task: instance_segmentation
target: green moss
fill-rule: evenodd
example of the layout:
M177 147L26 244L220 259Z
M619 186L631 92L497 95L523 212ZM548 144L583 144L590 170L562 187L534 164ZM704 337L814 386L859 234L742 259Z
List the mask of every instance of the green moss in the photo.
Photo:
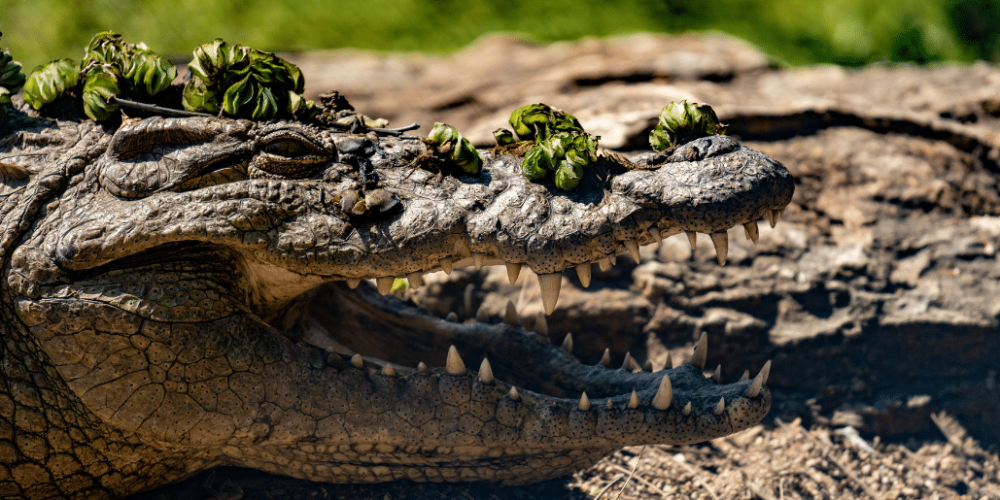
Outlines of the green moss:
M210 43L201 45L194 50L189 67L191 77L184 88L182 104L187 111L215 113L221 109L228 116L262 120L271 119L283 114L290 115L312 112L314 102L303 99L304 79L298 67L272 53L266 52L237 44L231 46L220 38Z
M467 174L476 175L482 170L482 159L478 152L468 139L464 138L460 132L452 126L442 123L435 123L427 138L422 139L434 156L452 166L457 167L457 171Z
M71 59L61 59L36 67L28 77L25 86L25 101L35 109L39 109L77 86L82 77L83 82L82 95L84 111L91 119L102 121L110 118L119 106L111 98L120 96L130 99L147 99L167 89L177 73L174 64L162 56L151 51L143 44L126 43L121 35L110 31L104 31L94 35L85 50L83 59L78 68Z
M656 151L663 151L679 144L712 134L725 134L726 125L721 124L713 109L706 104L692 103L683 100L678 102L672 102L663 108L658 118L658 123L649 136L649 142L652 149Z
M523 145L531 146L524 155L521 172L529 179L540 182L551 177L558 188L568 191L574 189L583 177L585 168L597 160L597 138L586 133L577 119L573 115L540 103L523 106L512 112L509 122ZM498 148L503 148L514 144L512 134L504 129L494 131Z
M21 72L22 67L20 63L14 60L8 51L0 51L0 116L5 116L7 111L7 107L12 104L11 97L22 89L26 81L26 76Z

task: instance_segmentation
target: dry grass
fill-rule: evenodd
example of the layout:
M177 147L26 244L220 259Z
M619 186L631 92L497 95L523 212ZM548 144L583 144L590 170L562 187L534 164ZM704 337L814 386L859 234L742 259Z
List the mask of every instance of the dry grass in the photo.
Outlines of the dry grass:
M700 445L674 447L652 446L624 449L575 476L571 485L595 499L603 489L617 482L603 497L621 491L620 499L762 499L766 500L829 499L937 499L956 498L973 500L1000 499L1000 460L995 452L984 450L966 435L958 422L942 414L934 416L949 442L924 444L916 452L898 444L865 443L852 434L824 428L804 429L797 420L790 423L779 422L773 430L759 425L741 433ZM623 482L635 468L634 476Z

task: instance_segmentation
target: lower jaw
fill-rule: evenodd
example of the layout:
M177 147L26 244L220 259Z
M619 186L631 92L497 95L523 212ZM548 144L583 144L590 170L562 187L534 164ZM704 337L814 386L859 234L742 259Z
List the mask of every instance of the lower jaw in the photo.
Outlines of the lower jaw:
M356 459L342 452L309 452L338 447L316 444L297 450L269 450L242 457L233 464L307 480L337 483L372 483L405 480L421 482L454 482L485 481L511 485L529 484L560 477L590 466L611 453L615 449L577 449L569 452L522 448L524 456L489 457L489 448L480 459L470 455L462 458L441 457L417 448L413 454L383 454L357 455Z
M333 284L317 289L303 315L344 335L338 339L348 353L332 352L327 360L364 369L377 388L380 378L389 392L406 390L413 374L466 377L465 386L483 383L492 392L485 398L475 399L484 403L521 394L536 405L555 408L562 412L582 411L598 417L601 425L589 424L590 434L568 435L567 440L590 439L565 449L596 446L611 450L634 441L601 426L622 427L616 419L655 422L675 421L676 430L634 428L673 442L694 442L715 437L726 422L692 422L689 418L723 419L729 417L728 408L735 404L740 406L733 416L745 423L746 417L767 410L770 398L760 390L767 377L767 367L752 381L746 378L724 385L717 377L707 378L703 372L708 347L704 337L689 364L654 374L648 364L643 370L627 355L624 367L612 370L605 358L597 365L582 365L571 355L572 346L554 347L546 338L514 326L474 322L462 324L442 320L392 297L381 297L370 285L351 292L344 285ZM397 405L417 405L426 394L417 391L397 397ZM660 399L660 411L650 407L668 381L674 397L666 396L666 407ZM374 442L393 442L390 434ZM547 446L558 446L558 440L547 439ZM531 440L516 443L519 447L531 444ZM698 430L704 423L712 428ZM541 436L562 436L543 432Z

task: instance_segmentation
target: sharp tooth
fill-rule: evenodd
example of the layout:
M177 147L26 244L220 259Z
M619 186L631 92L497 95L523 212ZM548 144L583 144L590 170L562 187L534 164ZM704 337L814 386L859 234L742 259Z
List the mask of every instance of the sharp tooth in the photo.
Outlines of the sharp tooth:
M364 361L361 355L360 354L356 354L352 356L351 361L352 365L360 369L364 367Z
M605 405L607 409L612 409L613 407L613 402L610 398L606 401L606 405Z
M482 323L487 323L489 319L489 315L485 308L486 307L481 306L477 311L476 316L476 321Z
M419 362L417 366L417 372L420 374L428 374L429 370L427 366L424 362Z
M775 228L777 221L777 215L776 211L772 210L768 210L767 213L767 217L771 228Z
M446 362L446 373L453 375L464 375L467 370L454 345L451 345L449 349Z
M415 289L419 288L422 282L423 272L418 270L417 272L409 273L406 277L409 284L410 288Z
M728 233L724 232L714 233L710 235L717 253L717 259L720 265L725 265L728 254Z
M491 384L494 382L494 378L490 364L486 358L484 358L481 364L478 377L479 381L487 384Z
M634 240L627 240L623 242L623 243L632 258L637 264L641 262L641 259L637 242Z
M464 255L469 253L469 249L464 240L460 239L455 242L453 249L453 254L460 257Z
M719 364L713 373L711 377L715 383L719 384L720 382L721 384L721 364Z
M556 306L559 296L562 275L559 271L555 273L537 275L541 291L541 295L544 308L546 314L551 314Z
M671 369L676 367L673 362L673 360L672 356L669 351L668 353L667 351L667 357L665 362L664 369Z
M453 258L449 256L439 259L439 264L442 269L446 275L451 275L453 268Z
M568 354L572 354L573 348L573 339L571 333L567 333L560 347Z
M655 371L653 369L653 365L651 361L652 360L647 360L643 365L642 369L645 371L651 372Z
M521 264L513 263L505 263L509 283L514 284L518 279L521 268Z
M758 396L762 388L768 377L771 364L770 360L767 361L762 369L754 379L750 386L746 389L745 394L748 397L752 398Z
M507 303L503 321L507 324L512 325L519 325L520 323L516 308L513 301L509 300Z
M521 399L520 398L518 392L514 386L511 386L511 387L508 394L511 399L516 401Z
M630 364L631 359L630 352L626 352L621 369L628 369Z
M630 366L629 370L634 372L642 370L642 368L639 364L637 360L633 357L630 362Z
M745 370L739 381L744 381L749 379L749 370Z
M548 336L548 328L547 321L543 313L539 312L537 316L534 331L541 336L546 337Z
M579 406L580 411L589 411L591 408L591 404L585 392L583 392L580 399Z
M725 404L724 397L719 399L720 400L713 412L716 415L720 415L724 412L725 408Z
M599 269L602 271L606 271L611 268L611 264L609 258L606 257L601 259L598 262Z
M704 371L704 369L707 359L707 334L703 332L696 345L692 355L688 362L692 365Z
M637 362L631 357L630 352L627 352L625 358L623 362L622 369L630 371L634 371L640 368Z
M687 416L691 414L692 410L692 403L689 401L685 406L682 411L682 415Z
M357 278L351 278L346 280L349 287L349 288L354 289L358 286L359 286L361 280Z
M652 406L658 410L665 410L670 407L672 400L672 385L668 375L664 375L660 382L658 390L652 401Z
M457 314L453 311L452 311L450 312L449 312L445 319L445 321L452 322L458 322L458 318Z
M585 288L589 287L591 280L591 263L584 263L576 266L576 271L582 286Z
M616 265L616 261L617 257L615 253L612 253L608 255L608 259L609 259L611 266Z
M484 264L485 258L485 254L480 252L472 252L472 256L476 269L478 270L482 268Z
M396 376L396 372L392 365L391 364L387 364L382 367L381 373L386 376L392 377Z
M630 399L628 404L628 408L633 409L634 409L638 408L639 404L639 402L637 394L635 390L633 390L631 394Z
M694 250L696 249L697 235L697 233L693 231L685 231L687 237L690 245L691 249Z
M782 219L784 218L785 208L782 208L778 210L778 216Z
M608 368L610 365L610 352L609 348L606 348L598 364L603 367Z
M376 282L377 288L380 294L384 296L390 293L394 280L394 278L390 277L380 277L376 278Z
M658 228L654 225L649 227L648 231L653 237L658 247L662 247L662 237L660 232Z
M757 244L759 240L759 231L758 226L756 220L745 223L744 227L747 239L750 240L755 244Z

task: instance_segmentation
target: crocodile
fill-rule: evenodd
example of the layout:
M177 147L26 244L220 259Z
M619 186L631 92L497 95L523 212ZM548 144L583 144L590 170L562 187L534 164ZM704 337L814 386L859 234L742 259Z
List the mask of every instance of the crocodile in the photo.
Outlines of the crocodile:
M505 265L513 278L524 265L537 273L547 309L556 308L563 271L573 268L586 283L592 266L674 235L709 234L724 264L728 229L743 224L748 238L758 239L757 220L774 220L792 198L793 181L782 164L721 134L696 139L665 152L631 157L606 152L572 192L521 175L521 157L482 148L483 170L472 175L421 167L428 146L412 135L346 132L296 120L253 121L218 117L137 116L97 124L69 106L41 115L15 100L0 137L0 498L122 498L228 464L317 481L358 484L396 480L530 483L572 473L627 445L697 443L743 430L759 422L771 407L766 364L756 376L729 383L703 372L708 340L702 336L688 361L656 371L627 358L622 368L583 364L573 356L571 336L560 347L510 321L458 323L433 316L387 293L397 277L419 286L422 274L464 266Z

